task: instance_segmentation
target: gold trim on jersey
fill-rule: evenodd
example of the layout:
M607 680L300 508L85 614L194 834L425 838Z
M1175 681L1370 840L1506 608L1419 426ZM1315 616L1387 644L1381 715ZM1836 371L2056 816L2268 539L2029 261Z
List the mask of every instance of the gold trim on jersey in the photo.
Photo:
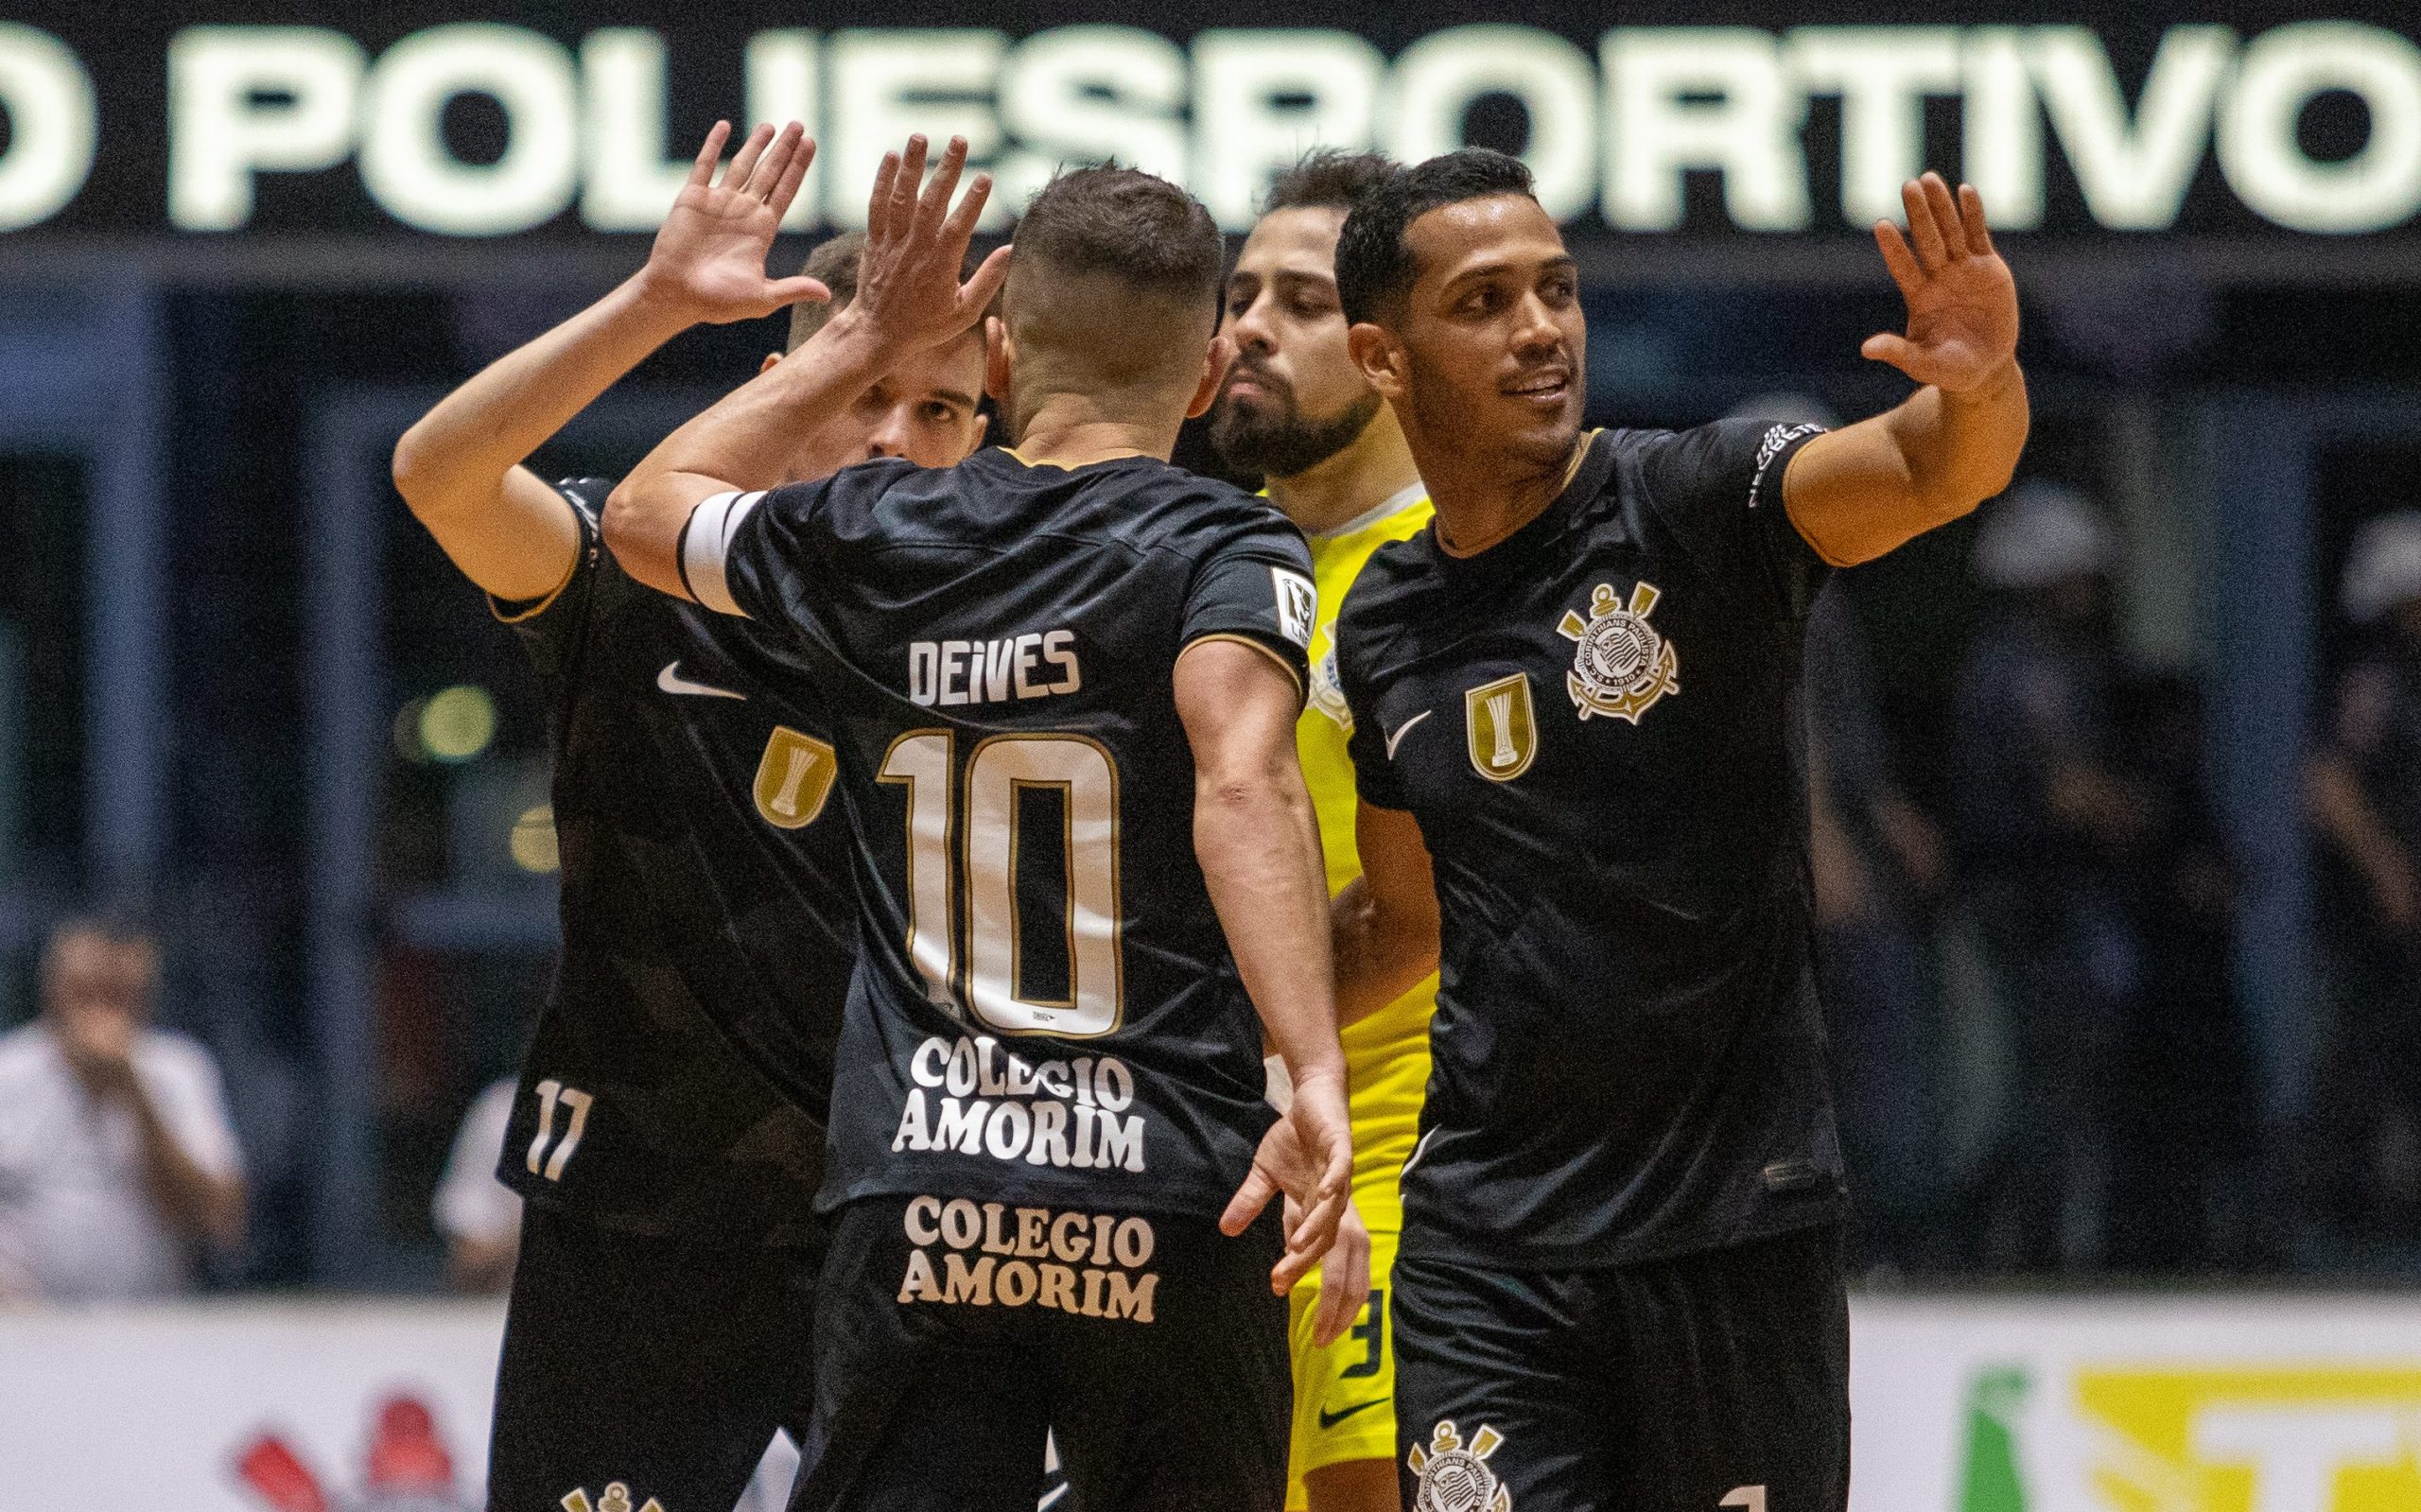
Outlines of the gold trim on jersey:
M1306 697L1306 689L1302 676L1289 660L1262 641L1250 635L1225 632L1215 632L1195 636L1179 649L1179 659L1193 647L1214 641L1228 641L1245 645L1262 653L1285 670L1297 690L1298 708Z

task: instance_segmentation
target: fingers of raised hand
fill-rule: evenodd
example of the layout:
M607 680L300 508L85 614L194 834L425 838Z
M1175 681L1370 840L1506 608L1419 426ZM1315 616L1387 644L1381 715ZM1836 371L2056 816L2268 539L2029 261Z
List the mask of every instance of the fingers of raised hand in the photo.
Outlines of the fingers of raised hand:
M1938 272L1949 260L1949 252L1925 183L1912 179L1904 183L1902 193L1904 209L1908 224L1908 236L1921 268L1927 273Z
M1937 173L1927 171L1919 181L1934 223L1943 241L1943 256L1947 262L1958 262L1968 254L1960 212L1948 183Z
M1958 196L1968 252L1976 256L1991 256L1995 254L1979 192L1973 184L1963 183L1959 186Z
M740 187L752 198L769 202L788 172L805 139L803 125L792 121L782 128L755 164L746 181Z
M916 212L918 229L922 231L944 222L950 197L955 191L967 160L967 145L964 138L954 136L947 144L940 164L920 196Z
M727 143L731 129L729 121L718 120L708 133L694 160L687 181L690 186L705 187L711 185L723 146Z
M1861 355L1871 360L1882 361L1907 372L1909 362L1918 359L1920 350L1911 342L1897 334L1886 332L1871 336L1862 343Z
M770 124L760 124L752 130L723 174L722 187L738 191L744 188L758 160L775 138L775 128Z
M917 209L927 164L928 141L922 134L911 135L901 159L899 172L893 184L889 224L893 236L913 236L916 224Z
M1875 223L1874 233L1879 249L1890 276L1905 296L1913 296L1924 281L1925 274L1898 227L1886 219Z
M777 217L786 215L801 187L803 181L816 155L817 146L814 139L804 137L802 130L802 137L783 172L768 196L767 202Z
M886 153L878 167L869 196L867 235L870 242L880 244L888 239L891 231L890 220L894 191L902 165L898 153Z
M993 188L993 181L988 174L978 173L944 224L944 235L964 257L963 248L971 237Z

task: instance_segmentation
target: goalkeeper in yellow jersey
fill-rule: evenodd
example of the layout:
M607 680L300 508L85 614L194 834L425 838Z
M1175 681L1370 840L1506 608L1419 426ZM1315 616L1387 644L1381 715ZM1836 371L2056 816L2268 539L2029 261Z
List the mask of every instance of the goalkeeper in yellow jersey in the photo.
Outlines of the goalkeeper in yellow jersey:
M1212 412L1212 441L1230 465L1265 476L1270 498L1303 530L1311 546L1317 593L1310 698L1297 728L1301 763L1318 815L1332 893L1357 877L1354 773L1346 749L1350 719L1335 678L1334 620L1347 592L1373 550L1422 530L1433 512L1395 417L1351 362L1332 265L1339 231L1357 193L1390 166L1378 155L1315 152L1280 179L1227 284L1228 328L1237 351ZM1292 1339L1296 1398L1287 1506L1300 1512L1397 1512L1393 1357L1387 1342L1387 1278L1400 1225L1397 1174L1412 1151L1430 1062L1428 1037L1435 977L1383 1011L1345 1030L1355 1150L1354 1198L1370 1234L1372 1293L1349 1335L1325 1349L1313 1345L1311 1310L1318 1277L1306 1277L1294 1294Z

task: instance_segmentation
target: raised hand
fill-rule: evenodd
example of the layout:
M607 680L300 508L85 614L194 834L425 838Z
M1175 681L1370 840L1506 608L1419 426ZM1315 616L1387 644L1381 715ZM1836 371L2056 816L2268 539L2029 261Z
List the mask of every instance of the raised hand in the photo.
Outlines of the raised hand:
M776 132L770 124L756 127L717 182L716 168L732 128L719 121L703 144L689 174L653 244L643 276L649 299L679 311L694 322L723 323L768 315L802 300L827 300L831 293L820 281L803 277L769 279L764 265L783 217L795 197L816 149L796 122Z
M1977 389L1995 377L2014 358L2019 326L2018 304L2013 276L1993 246L1979 195L1972 185L1960 184L1956 197L1937 173L1905 183L1903 197L1909 228L1907 239L1890 220L1878 221L1873 230L1885 262L1906 300L1908 314L1906 336L1879 333L1863 342L1862 355L1892 365L1915 380L1955 394Z
M967 143L953 136L930 182L925 181L927 139L912 135L904 154L887 154L877 173L869 204L867 240L861 261L858 292L845 316L905 352L927 348L957 337L981 318L1006 276L1010 252L1005 246L995 251L963 285L959 276L976 225L992 187L990 177L979 172L954 208L949 204L967 163Z

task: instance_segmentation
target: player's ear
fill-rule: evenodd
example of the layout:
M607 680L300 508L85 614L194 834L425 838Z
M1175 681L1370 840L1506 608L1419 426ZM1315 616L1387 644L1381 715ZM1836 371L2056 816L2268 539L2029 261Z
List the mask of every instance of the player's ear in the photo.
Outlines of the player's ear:
M1385 328L1369 322L1352 324L1348 333L1349 356L1365 378L1386 401L1394 402L1405 392L1405 355L1400 342Z
M1197 418L1209 410L1215 399L1233 358L1233 342L1228 335L1222 333L1212 338L1206 352L1203 372L1186 412L1188 419Z
M771 372L781 360L784 354L776 352L767 354L760 365L759 375Z
M985 358L984 391L988 396L1001 403L1006 403L1015 357L1014 345L1003 322L999 316L987 316L984 321Z

